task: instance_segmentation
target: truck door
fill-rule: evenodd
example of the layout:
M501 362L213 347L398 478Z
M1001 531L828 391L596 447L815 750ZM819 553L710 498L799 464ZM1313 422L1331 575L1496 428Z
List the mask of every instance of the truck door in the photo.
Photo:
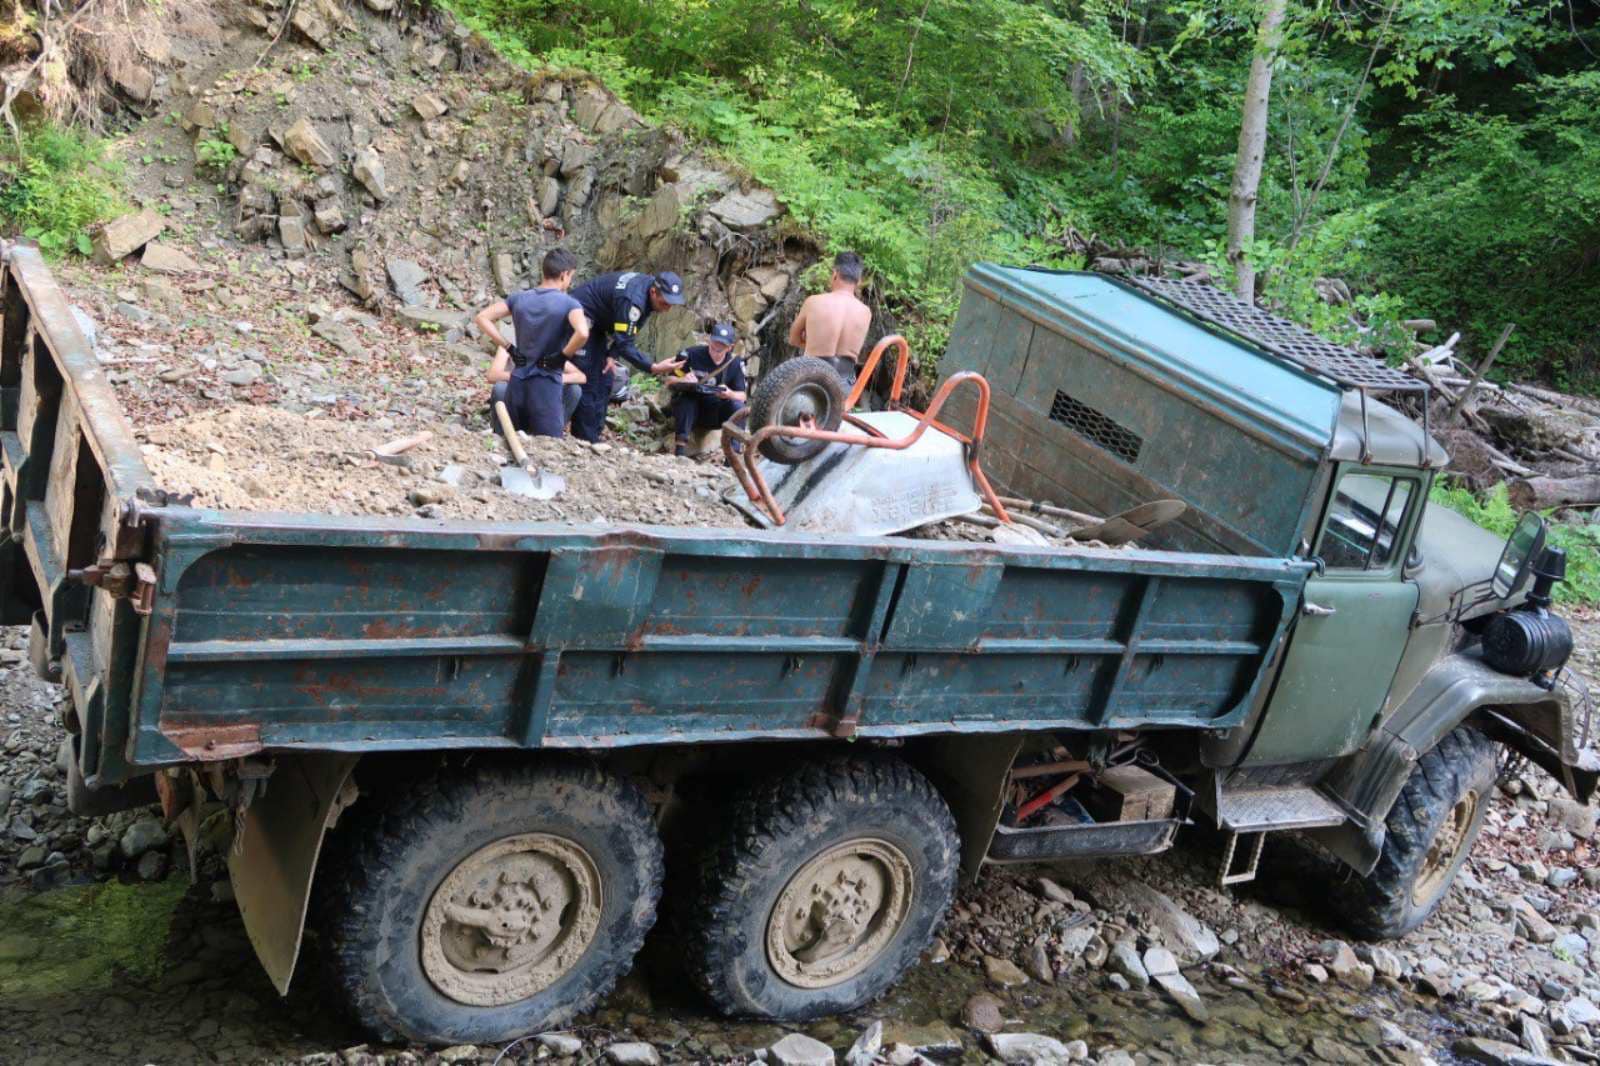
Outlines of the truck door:
M1379 719L1408 637L1418 598L1417 586L1403 578L1404 560L1425 491L1421 471L1367 467L1348 464L1338 469L1336 486L1312 552L1325 564L1325 571L1309 580L1279 678L1256 738L1243 760L1247 765L1269 765L1329 758L1357 751Z

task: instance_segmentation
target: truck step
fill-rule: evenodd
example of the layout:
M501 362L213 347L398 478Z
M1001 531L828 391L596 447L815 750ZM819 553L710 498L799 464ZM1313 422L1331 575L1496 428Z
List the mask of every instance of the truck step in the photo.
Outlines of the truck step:
M1347 821L1347 815L1338 805L1312 786L1290 786L1225 790L1220 795L1216 821L1220 828L1236 834L1337 825Z

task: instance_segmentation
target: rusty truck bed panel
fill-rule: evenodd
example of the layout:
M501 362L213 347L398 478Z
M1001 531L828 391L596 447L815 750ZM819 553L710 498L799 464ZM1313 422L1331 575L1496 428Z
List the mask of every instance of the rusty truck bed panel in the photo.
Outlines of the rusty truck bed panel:
M265 750L590 747L711 741L1124 727L1229 728L1244 719L1297 605L1309 565L1286 560L1134 551L1021 549L887 538L811 538L755 531L454 522L210 511L174 505L152 487L125 421L53 284L31 250L18 249L6 274L0 430L8 539L0 551L0 603L14 621L32 615L70 687L78 759L90 783L113 783L169 763L237 757ZM66 575L92 566L93 588Z

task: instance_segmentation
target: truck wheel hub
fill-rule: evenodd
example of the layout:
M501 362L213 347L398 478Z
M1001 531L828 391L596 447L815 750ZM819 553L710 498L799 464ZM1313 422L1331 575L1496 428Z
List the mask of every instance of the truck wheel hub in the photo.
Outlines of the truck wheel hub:
M455 1001L476 1006L499 1006L536 995L568 971L593 941L598 926L602 898L599 874L586 851L569 840L544 834L526 834L491 843L463 859L436 890L424 914L421 935L422 968L435 988Z
M1423 907L1447 884L1454 862L1462 848L1476 812L1479 801L1476 791L1469 791L1451 809L1424 857L1413 891L1413 903Z
M913 876L910 862L896 846L870 838L836 845L806 863L786 884L771 912L767 938L768 959L783 980L803 988L822 988L843 982L869 967L903 927L912 897Z

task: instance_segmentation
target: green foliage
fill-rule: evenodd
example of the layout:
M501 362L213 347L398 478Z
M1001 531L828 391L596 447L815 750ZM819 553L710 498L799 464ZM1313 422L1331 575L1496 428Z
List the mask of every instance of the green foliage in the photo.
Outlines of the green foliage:
M237 149L226 137L228 129L225 123L217 131L220 137L205 137L195 143L195 155L197 163L220 170L224 169L238 157Z
M1517 114L1461 109L1453 98L1442 98L1405 122L1423 138L1414 149L1403 191L1386 200L1373 233L1372 275L1378 284L1404 291L1416 306L1478 338L1493 337L1509 321L1519 326L1497 364L1504 373L1542 375L1568 387L1600 387L1600 337L1595 334L1595 310L1600 302L1600 69L1540 78L1518 88L1512 98L1526 109Z
M1223 242L1245 76L1255 44L1256 0L1177 0L1141 7L1122 0L883 0L869 8L838 0L453 0L454 10L527 68L563 76L587 71L648 116L692 130L782 197L797 221L829 246L863 252L878 293L923 353L936 354L955 308L960 274L976 259L1082 267L1060 238L1068 228L1177 259L1216 258ZM1275 71L1254 249L1268 302L1338 340L1358 340L1352 309L1365 323L1359 341L1395 353L1411 344L1399 321L1428 316L1464 333L1469 356L1512 319L1520 325L1501 366L1571 384L1600 384L1600 351L1592 309L1600 304L1600 100L1596 100L1597 0L1389 0L1364 7L1302 0L1292 5ZM1313 286L1331 275L1360 295L1353 309L1328 306Z
M1563 602L1587 605L1600 604L1600 527L1551 522L1548 527L1549 543L1566 551L1568 556L1567 578L1555 586L1555 599ZM1436 481L1430 496L1430 501L1450 507L1496 535L1508 537L1520 516L1511 505L1504 485L1496 485L1488 494L1478 495L1465 487Z
M87 255L91 247L87 227L117 214L123 205L116 188L117 169L106 159L103 143L67 128L40 124L25 130L19 151L15 146L0 162L0 220L37 242L46 255L54 257L73 251Z

